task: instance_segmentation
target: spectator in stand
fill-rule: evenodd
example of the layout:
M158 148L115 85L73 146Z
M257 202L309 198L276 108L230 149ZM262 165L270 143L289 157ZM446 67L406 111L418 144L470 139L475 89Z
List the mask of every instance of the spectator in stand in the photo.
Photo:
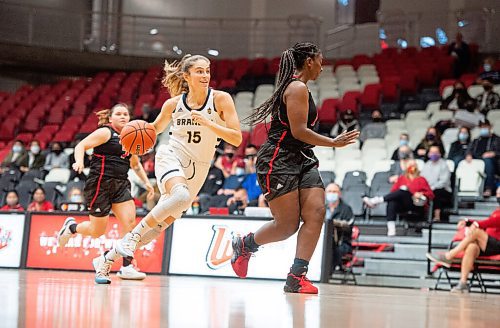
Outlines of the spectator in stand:
M145 121L149 123L153 123L157 117L160 113L160 109L157 109L151 108L150 104L146 103L144 103L142 107L142 115L137 118Z
M0 173L2 173L9 169L19 169L21 165L21 159L25 156L26 152L24 145L24 143L20 140L16 140L13 145L11 150L3 161L0 168Z
M367 139L372 138L384 138L387 130L382 113L378 110L373 110L371 116L373 122L369 123L362 128L360 136L360 141L363 142Z
M69 169L69 161L68 154L64 153L62 145L58 142L54 142L51 146L51 151L46 157L45 165L44 166L44 170L49 171L54 168L64 168Z
M428 153L429 160L424 165L421 174L421 176L425 178L430 186L434 194L434 211L433 220L437 222L441 221L441 215L442 209L451 207L452 205L451 173L446 162L442 157L439 146L431 146Z
M216 153L212 162L206 179L198 195L198 200L200 207L200 213L208 212L211 197L216 196L218 192L222 187L224 183L225 178L222 170L215 165L216 159L217 161L218 154Z
M330 135L331 137L335 137L345 131L347 131L360 130L360 126L359 122L356 118L354 112L350 109L348 109L340 114L340 118L331 130Z
M401 145L402 146L408 146L409 148L409 135L406 133L401 133L399 139L399 144L398 148L395 149L392 155L391 160L395 161L399 160L399 155Z
M83 198L83 193L81 189L77 187L74 187L68 192L67 197L67 201L71 203L83 203L84 199Z
M461 274L459 283L450 291L459 293L468 292L470 287L467 282L469 273L474 269L474 262L480 256L491 256L500 254L500 208L497 208L487 219L482 221L467 220L462 220L457 224L457 229L465 231L464 237L460 243L455 247L447 252L435 254L427 253L427 258L450 269L454 258L463 252L463 256L461 262ZM500 186L496 191L497 202L500 204Z
M235 189L234 195L227 200L227 204L226 204L229 209L229 213L239 215L243 215L244 211L247 206L257 206L257 202L254 202L254 204L249 204L248 194L246 189L242 187L239 187Z
M46 195L45 191L42 187L38 187L34 190L33 195L33 202L28 205L27 211L35 211L39 212L41 211L46 212L50 212L54 210L54 206L51 202L46 200Z
M425 209L428 208L429 202L434 199L434 195L430 187L425 178L421 176L415 161L413 160L408 162L408 165L404 175L401 175L391 189L390 193L384 196L377 196L370 198L364 196L363 201L368 208L373 208L382 203L387 201L387 218L388 236L396 236L396 227L395 223L398 213L402 213L410 211L420 214L422 218L424 217Z
M83 172L79 173L73 170L71 170L71 172L69 180L72 181L76 178L79 180L84 181L86 180L86 176ZM90 161L92 157L93 151L93 149L89 149L85 151L84 160L84 166L86 167L90 167ZM75 162L74 153L72 153L72 154L68 156L69 162L69 167L73 167L72 166ZM78 138L73 142L71 143L71 147L74 148L82 139Z
M443 100L440 108L442 109L455 110L464 109L471 112L475 109L476 105L475 100L469 95L464 83L461 81L456 81L453 89L452 94Z
M418 159L427 160L427 153L431 146L437 146L440 148L441 154L445 153L444 147L442 143L441 137L438 130L433 127L428 128L424 137L421 141L417 146L414 152L415 158Z
M451 43L448 49L448 54L456 58L453 69L454 77L458 78L464 73L468 70L470 63L470 59L471 55L469 47L467 43L463 41L463 36L459 31L456 35L455 42Z
M236 156L236 147L228 143L225 143L224 146L223 151L223 155L219 157L220 159L220 163L221 164L217 163L226 178L228 177L236 171L236 169L238 162Z
M10 190L12 191L8 191L6 198L6 203L2 208L1 206L0 211L24 211L24 209L19 203L19 198L18 193L14 190Z
M500 138L491 131L491 125L488 120L484 120L479 124L480 132L480 136L471 143L467 151L466 160L481 159L485 162L485 168L486 178L483 196L486 197L490 197L496 186L495 175L498 169L500 154Z
M248 144L245 149L245 156L244 160L245 166L245 172L246 176L241 185L241 186L247 190L249 202L257 202L259 197L263 193L258 183L257 178L256 169L257 147L252 144Z
M500 72L496 68L496 59L490 56L486 58L485 57L483 64L483 70L479 75L477 80L477 84L481 84L485 80L489 80L494 84L500 84Z
M469 128L465 127L460 127L458 135L458 139L451 144L449 152L447 158L451 160L455 163L455 168L457 167L460 161L465 159L468 147L471 141L471 133Z
M403 174L406 170L409 161L413 160L413 153L411 149L408 145L403 145L398 148L398 159L391 166L389 172L390 172L389 181L390 183L394 183L398 180L399 176Z
M25 173L31 170L41 170L45 163L45 155L41 153L40 141L36 140L30 142L30 147L29 151L24 154L20 159L20 171Z
M500 109L500 95L493 91L494 84L492 78L487 78L482 81L484 92L476 97L477 110L481 113L486 116L489 111L496 109Z
M338 266L338 268L342 269L342 258L344 255L352 253L352 226L354 222L354 215L352 209L348 204L344 203L341 197L341 189L336 183L331 183L325 188L326 216L326 220L333 220L333 259L332 268L334 272Z

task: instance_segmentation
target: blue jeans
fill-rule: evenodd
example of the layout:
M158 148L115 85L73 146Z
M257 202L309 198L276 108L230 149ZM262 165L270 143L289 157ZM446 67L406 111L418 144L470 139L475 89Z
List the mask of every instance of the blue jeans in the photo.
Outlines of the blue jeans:
M489 189L494 192L496 186L495 179L496 163L496 159L494 158L483 158L483 160L485 164L485 172L486 176L485 185L485 189Z

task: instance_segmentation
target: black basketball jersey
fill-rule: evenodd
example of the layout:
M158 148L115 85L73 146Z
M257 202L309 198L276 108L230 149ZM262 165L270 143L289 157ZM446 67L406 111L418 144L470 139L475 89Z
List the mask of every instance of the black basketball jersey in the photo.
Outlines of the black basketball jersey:
M94 148L94 152L90 162L90 176L94 175L107 177L109 178L124 179L128 179L128 171L130 167L130 159L131 155L126 156L119 141L119 133L110 126L109 125L105 125L99 128L106 128L110 130L111 134L111 138L106 142Z
M314 146L301 141L293 137L288 118L286 105L282 98L280 101L279 110L273 115L270 128L268 132L268 141L273 144L279 144L281 148L292 150L300 151L300 150L314 147ZM308 120L307 124L308 128L315 130L318 122L318 113L312 96L309 91L308 108Z

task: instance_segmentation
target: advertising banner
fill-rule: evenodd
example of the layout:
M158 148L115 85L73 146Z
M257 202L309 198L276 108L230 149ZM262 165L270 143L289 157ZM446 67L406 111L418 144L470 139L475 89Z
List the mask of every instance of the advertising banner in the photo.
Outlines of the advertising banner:
M102 254L107 250L114 246L117 240L120 239L120 233L121 223L114 217L110 217L106 232L103 236L96 238L75 234L63 248L59 247L57 241L57 235L65 220L71 215L79 223L88 220L88 216L78 215L74 215L69 214L53 214L47 215L33 214L31 219L27 259L27 267L32 268L59 269L93 270L92 259ZM141 271L151 273L161 273L164 244L164 233L162 233L157 240L153 240L152 242L136 251L135 256L137 264ZM113 267L114 272L119 269L123 261L117 260ZM141 218L137 218L138 223Z
M12 214L2 213L0 216L0 267L10 267L15 268L20 266L23 239L25 220L25 214Z
M215 276L232 277L236 276L233 271L230 262L232 251L231 242L233 235L245 235L249 232L254 232L267 221L244 219L206 219L184 218L175 222L173 232L171 254L169 266L169 274L185 274ZM260 278L285 279L293 262L295 251L297 233L287 240L262 246L250 261L247 277ZM323 230L310 263L308 277L312 281L319 281L321 274L321 264L323 244Z

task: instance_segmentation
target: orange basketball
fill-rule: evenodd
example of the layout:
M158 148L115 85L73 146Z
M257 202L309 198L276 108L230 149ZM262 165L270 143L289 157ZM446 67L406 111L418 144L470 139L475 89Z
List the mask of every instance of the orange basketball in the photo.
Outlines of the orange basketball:
M124 150L129 153L133 155L143 155L154 147L156 140L156 132L152 124L142 120L133 120L126 124L122 130L120 135L121 139L121 143Z

